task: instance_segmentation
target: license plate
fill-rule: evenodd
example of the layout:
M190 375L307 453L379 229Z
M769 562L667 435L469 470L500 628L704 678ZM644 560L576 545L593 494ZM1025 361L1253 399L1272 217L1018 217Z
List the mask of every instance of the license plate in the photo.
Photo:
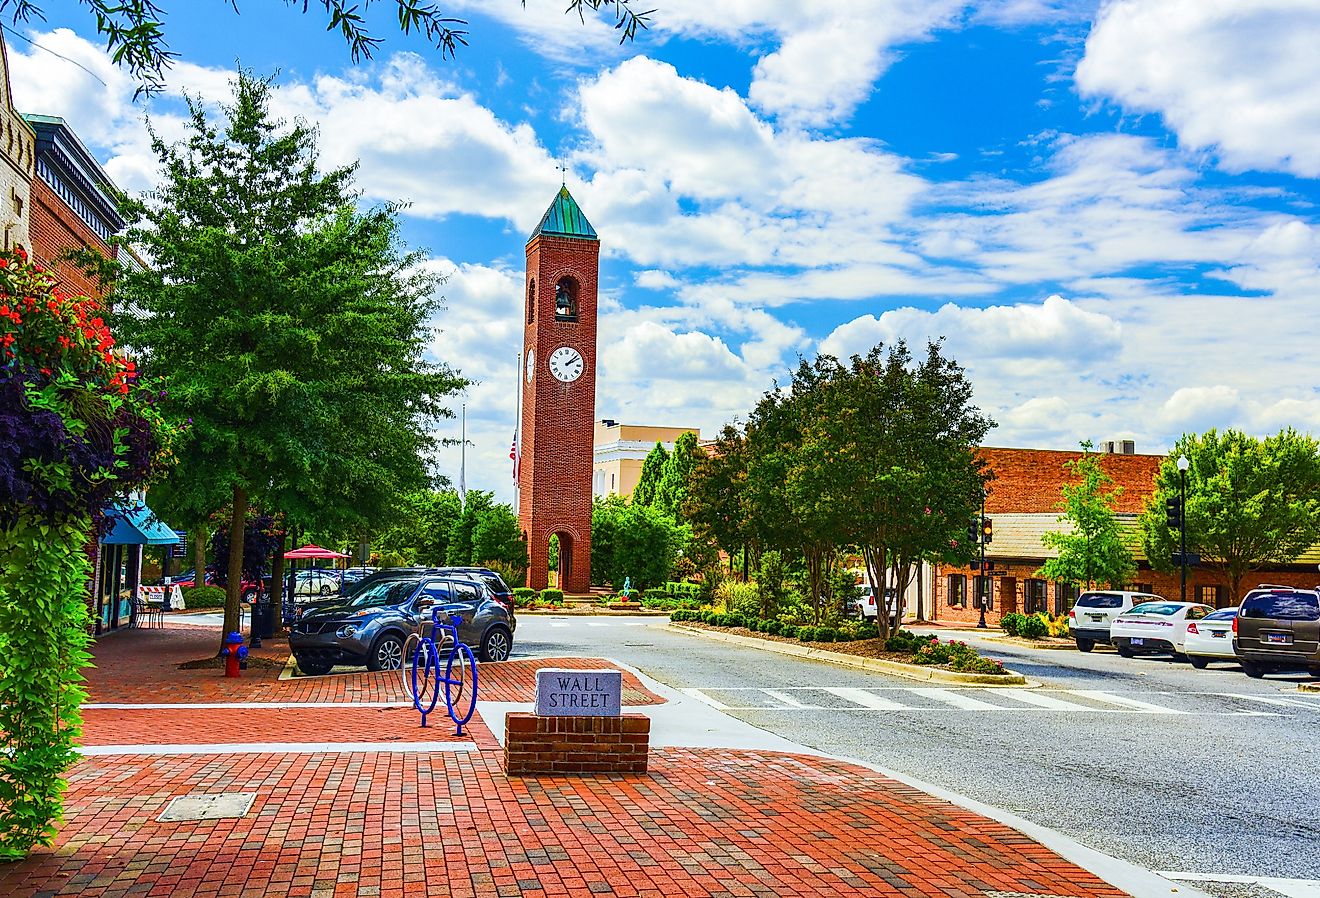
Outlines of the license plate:
M1211 631L1212 637L1217 638L1224 638L1228 631Z
M1144 645L1144 638L1131 638L1129 641L1130 645Z
M1292 644L1292 636L1285 634L1280 634L1268 633L1264 635L1265 641L1274 644Z
M1104 615L1094 614L1089 614L1088 616L1091 620L1095 622L1099 622L1104 619Z

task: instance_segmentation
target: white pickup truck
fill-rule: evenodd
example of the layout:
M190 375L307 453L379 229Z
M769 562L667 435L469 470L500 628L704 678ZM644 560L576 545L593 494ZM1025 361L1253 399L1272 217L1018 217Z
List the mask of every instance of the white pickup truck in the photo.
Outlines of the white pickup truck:
M875 619L878 613L877 598L877 588L869 584L859 584L857 588L857 596L850 604L850 612L864 622ZM902 604L898 597L894 588L887 588L885 592L886 600L891 623L896 623L902 616Z

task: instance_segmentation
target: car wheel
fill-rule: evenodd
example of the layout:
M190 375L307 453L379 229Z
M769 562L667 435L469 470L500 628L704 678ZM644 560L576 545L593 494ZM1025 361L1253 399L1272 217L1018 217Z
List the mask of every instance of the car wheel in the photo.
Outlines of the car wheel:
M481 642L480 655L482 661L491 662L499 662L507 660L511 654L512 638L508 630L501 626L489 629Z
M1134 657L1134 653L1131 648L1123 644L1119 643L1115 647L1119 656L1125 658L1130 658Z
M1210 659L1199 656L1188 656L1188 659L1193 667L1197 669L1205 669L1208 665Z
M1078 638L1076 641L1076 646L1079 651L1085 653L1091 652L1095 644L1092 640Z
M1174 650L1172 653L1172 660L1176 663L1188 662L1189 658L1185 653Z
M328 662L307 659L295 656L297 667L305 674L314 676L327 674L333 665Z
M331 592L330 586L326 585L322 585L320 588L320 595L324 597L329 596Z
M1255 679L1263 678L1265 672L1264 667L1258 663L1242 660L1240 664L1244 673L1249 677Z
M394 671L402 669L403 649L403 642L397 634L390 633L383 636L375 643L368 658L367 669L373 671Z

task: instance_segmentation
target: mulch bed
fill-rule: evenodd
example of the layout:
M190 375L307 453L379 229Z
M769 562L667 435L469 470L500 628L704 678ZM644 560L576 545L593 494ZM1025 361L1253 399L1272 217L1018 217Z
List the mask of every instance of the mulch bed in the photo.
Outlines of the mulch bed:
M226 659L220 655L182 662L176 666L181 670L192 670L223 669L226 665ZM282 670L286 663L249 654L246 664L248 669L267 669Z

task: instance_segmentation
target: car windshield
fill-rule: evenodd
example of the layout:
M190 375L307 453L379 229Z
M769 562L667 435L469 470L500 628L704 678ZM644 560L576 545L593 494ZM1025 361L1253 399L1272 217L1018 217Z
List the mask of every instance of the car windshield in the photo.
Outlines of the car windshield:
M415 589L418 582L417 578L384 580L369 584L365 589L355 595L349 604L353 607L372 607L396 604L406 599Z
M1235 617L1239 610L1235 607L1233 608L1227 608L1218 610L1206 616L1205 621L1228 621Z
M1094 608L1119 608L1123 605L1122 596L1112 593L1084 593L1078 598L1077 605L1081 607Z
M1130 610L1129 614L1151 614L1167 616L1176 614L1185 606L1175 603L1155 603L1151 602L1138 605Z
M1242 605L1241 616L1247 618L1257 618L1310 621L1320 620L1320 597L1315 592L1271 593L1249 597Z

